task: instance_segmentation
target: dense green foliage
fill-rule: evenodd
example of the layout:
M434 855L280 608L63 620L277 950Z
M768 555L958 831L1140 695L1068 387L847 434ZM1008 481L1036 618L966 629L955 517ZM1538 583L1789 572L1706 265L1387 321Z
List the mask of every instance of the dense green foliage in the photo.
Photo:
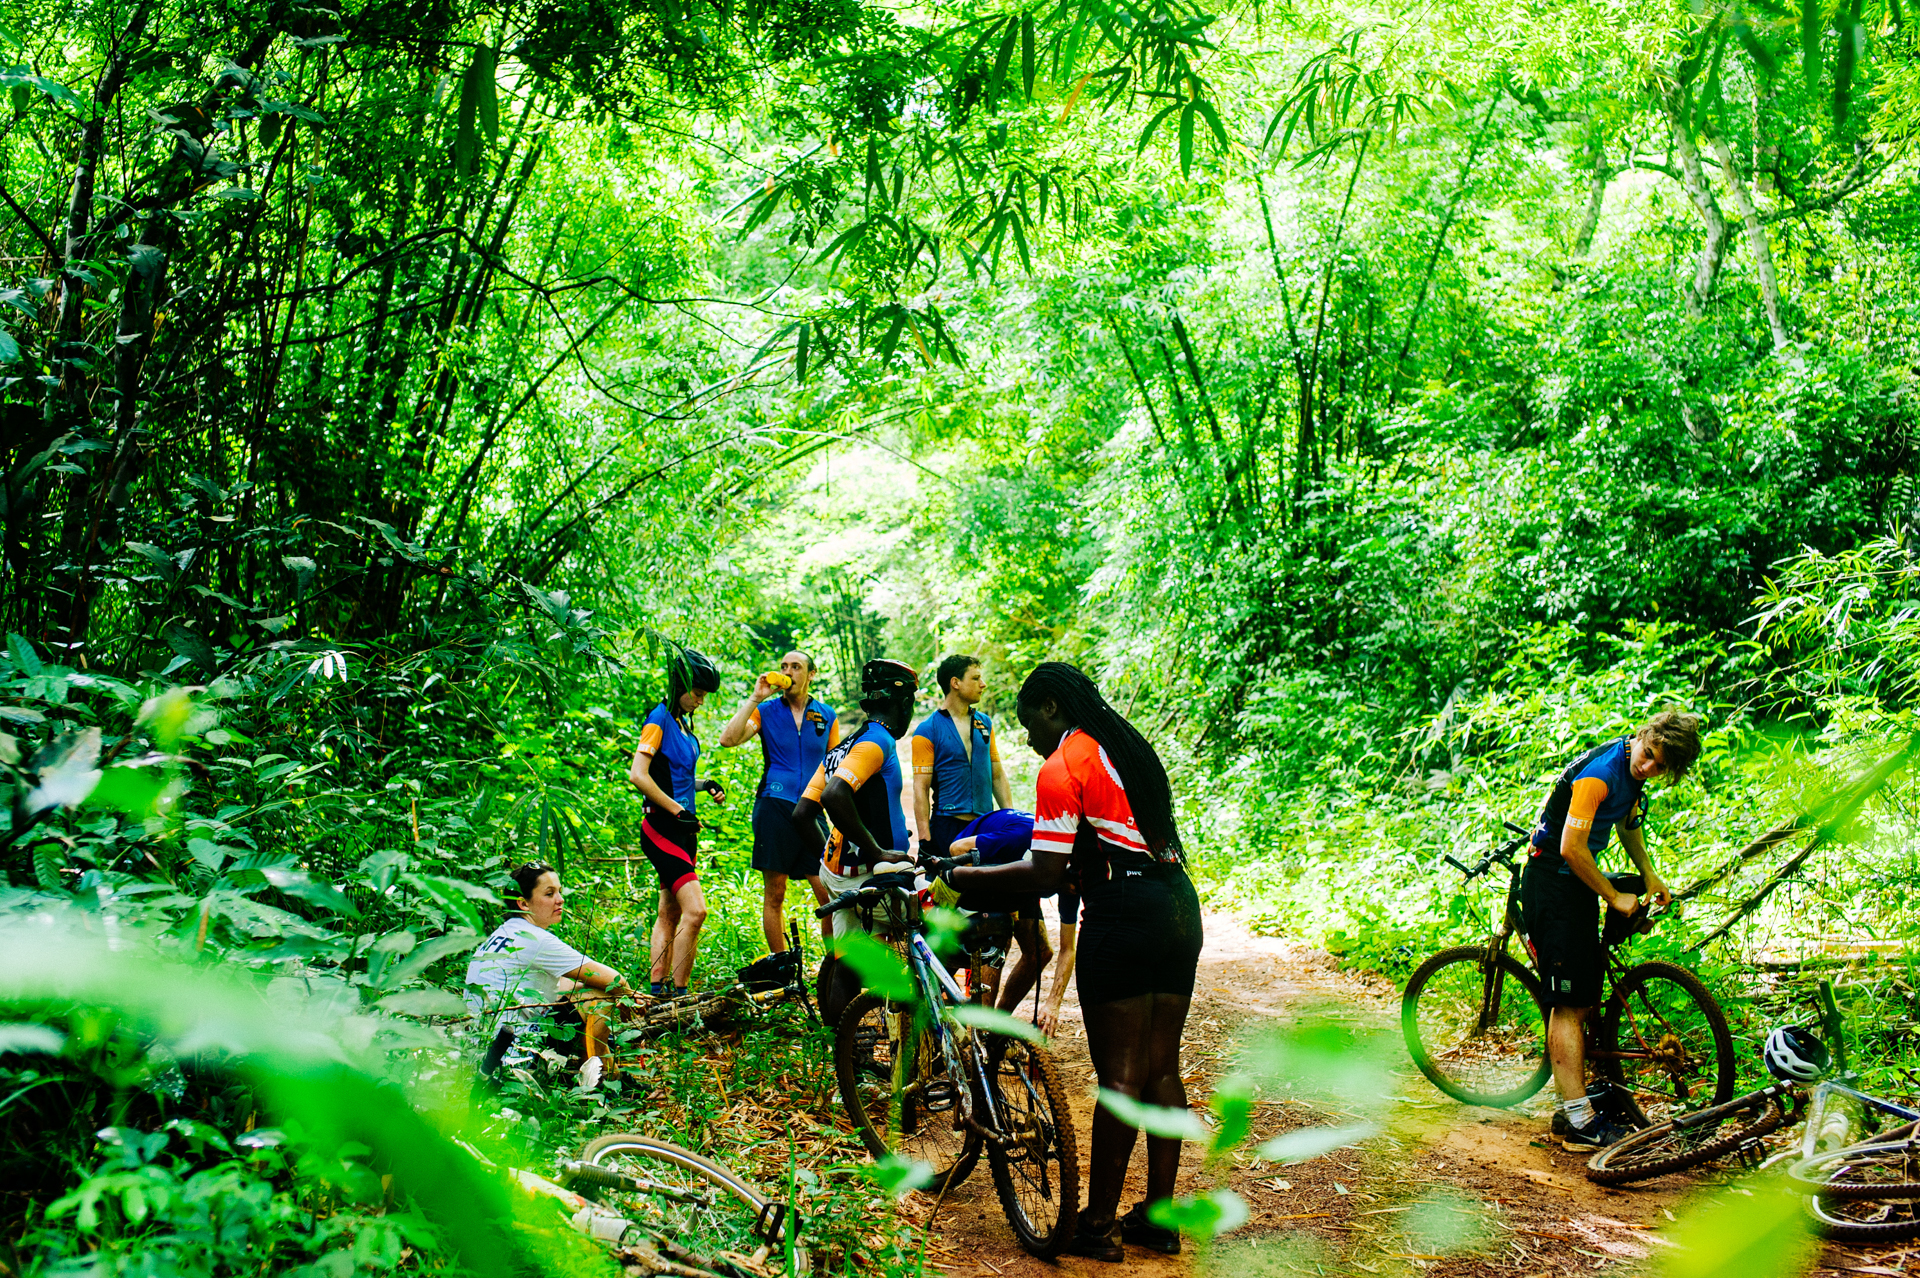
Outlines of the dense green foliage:
M983 655L998 707L1039 659L1084 663L1174 763L1187 839L1213 901L1390 972L1485 920L1437 855L1484 846L1571 753L1669 703L1704 712L1713 728L1698 778L1653 803L1653 851L1688 902L1651 943L1704 967L1755 1026L1805 1015L1797 974L1875 948L1898 957L1837 967L1879 1079L1915 1058L1913 787L1904 774L1848 805L1851 780L1907 748L1920 665L1911 538L1920 188L1906 144L1920 111L1908 19L1897 4L1467 6L1234 8L1076 0L1050 5L571 0L490 7L105 2L15 5L0 32L0 633L8 934L46 924L250 982L263 1009L300 995L361 1080L411 1081L419 1112L509 1160L550 1161L614 1120L726 1146L769 1179L787 1174L786 1133L748 1129L705 1088L702 1043L672 1042L644 1075L593 1100L534 1084L466 1114L472 1033L447 1020L467 949L494 923L508 863L541 855L563 866L575 944L633 973L651 911L626 764L670 643L716 653L728 680L700 723L735 804L709 821L707 981L758 952L757 886L743 863L753 752L714 752L717 723L768 654L808 644L836 701L865 656ZM222 1272L269 1259L326 1274L474 1265L430 1202L385 1202L383 1150L273 1102L274 1058L213 1060L159 1004L19 981L0 1074L11 1198L0 1259L13 1271ZM878 1267L909 1252L815 1106L797 1115L812 1185L845 1201L819 1253ZM736 1086L821 1094L823 1060L795 1021L753 1029L729 1060ZM529 1225L515 1243L548 1268L593 1264ZM1740 861L1750 839L1796 819L1809 828ZM273 1121L285 1143L239 1141Z

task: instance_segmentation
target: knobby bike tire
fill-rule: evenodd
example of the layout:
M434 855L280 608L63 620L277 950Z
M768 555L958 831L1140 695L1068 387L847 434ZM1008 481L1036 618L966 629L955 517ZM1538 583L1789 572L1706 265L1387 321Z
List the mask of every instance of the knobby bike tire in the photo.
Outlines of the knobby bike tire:
M1830 1199L1920 1199L1920 1142L1910 1138L1901 1140L1876 1139L1801 1160L1789 1168L1788 1175L1806 1188Z
M944 1062L926 1034L912 1048L911 1072L902 1089L898 1113L902 1132L895 1132L893 1095L894 1047L888 1035L889 1003L870 993L863 993L844 1007L835 1030L834 1066L844 1111L871 1155L877 1159L896 1151L928 1163L933 1169L932 1191L952 1188L965 1180L977 1164L981 1143L979 1136L963 1126L957 1098L950 1108L929 1111L922 1101L929 1083L945 1078ZM947 1080L956 1088L970 1086L970 1080Z
M1808 1211L1825 1237L1835 1241L1865 1244L1882 1244L1920 1237L1920 1203L1904 1199L1861 1199L1839 1198L1823 1194L1812 1194L1806 1200Z
M769 1221L770 1211L779 1211L779 1203L747 1177L691 1149L641 1133L613 1133L593 1139L582 1152L580 1162L605 1169L628 1159L675 1168L701 1180L737 1200L759 1222ZM791 1242L794 1252L796 1272L810 1272L810 1262L800 1241L801 1223L798 1213L789 1208L779 1219L779 1226L761 1240L770 1246L783 1247Z
M1590 1181L1609 1186L1649 1179L1699 1166L1731 1153L1782 1126L1788 1116L1775 1095L1755 1093L1749 1104L1733 1111L1718 1122L1680 1129L1671 1121L1642 1129L1597 1152L1589 1161L1586 1174Z
M994 1066L988 1082L1013 1143L1005 1148L988 1142L987 1153L1000 1203L1022 1247L1036 1257L1049 1260L1059 1255L1074 1235L1079 1203L1078 1149L1068 1093L1058 1066L1046 1049L1012 1040L999 1052L988 1052Z
M1679 1115L1725 1103L1734 1096L1736 1069L1732 1036L1724 1013L1707 988L1691 973L1671 963L1657 960L1634 965L1616 984L1603 1011L1593 1068L1628 1091L1641 1122L1657 1126ZM1617 1053L1654 1051L1653 1060L1625 1059Z
M1501 1008L1486 1033L1477 1032L1480 1005L1484 1001L1487 976L1485 946L1462 946L1440 951L1420 966L1408 983L1402 1002L1402 1030L1410 1055L1420 1071L1443 1092L1469 1104L1502 1107L1515 1105L1538 1092L1548 1078L1550 1066L1545 1049L1546 1011L1539 983L1534 974L1509 955L1500 955Z

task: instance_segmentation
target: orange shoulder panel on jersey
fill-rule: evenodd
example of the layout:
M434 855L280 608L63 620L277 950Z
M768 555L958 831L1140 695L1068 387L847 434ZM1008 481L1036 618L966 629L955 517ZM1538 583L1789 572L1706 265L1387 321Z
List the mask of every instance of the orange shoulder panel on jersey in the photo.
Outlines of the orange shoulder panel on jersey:
M1036 780L1035 819L1031 846L1033 850L1070 856L1081 819L1082 807L1079 780L1068 767L1063 742L1043 764Z
M1609 788L1605 781L1595 777L1582 777L1573 782L1571 798L1566 819L1567 826L1575 829L1586 830L1591 828L1599 806L1609 794Z
M935 769L935 748L931 738L915 734L912 738L912 768L915 775L932 775Z
M842 738L842 730L840 721L837 715L831 724L828 736L827 747L829 751L838 746Z
M822 799L826 782L826 775L824 765L817 767L813 776L805 788L802 795L803 800L811 800L817 803Z
M853 745L835 771L834 776L845 781L857 791L883 768L886 754L878 743L868 740L860 740Z
M752 738L761 730L762 722L758 706L755 706L751 711L746 722L741 738L742 742Z
M640 738L638 753L642 755L651 756L657 752L663 742L663 731L660 725L655 723L648 723L643 726Z
M1001 762L1001 756L998 749L998 731L996 727L990 727L988 731L989 756L991 761L997 763Z

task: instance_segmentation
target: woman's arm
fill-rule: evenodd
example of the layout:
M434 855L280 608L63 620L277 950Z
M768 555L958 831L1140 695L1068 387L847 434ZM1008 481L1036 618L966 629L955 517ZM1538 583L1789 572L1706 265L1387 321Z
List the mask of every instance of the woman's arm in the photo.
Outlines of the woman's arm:
M1032 850L1030 859L997 866L956 867L951 873L951 885L960 891L1036 892L1042 895L1057 890L1065 879L1071 860L1070 856L1036 849Z
M649 769L651 756L641 750L636 750L630 769L629 779L651 803L677 814L683 812L683 807L669 795L652 779Z
M631 993L622 976L615 969L589 959L565 976L595 989L617 994Z
M1053 979L1046 996L1045 1006L1038 1024L1042 1032L1050 1037L1056 1034L1060 1010L1077 962L1077 940L1078 924L1074 922L1062 922L1060 929L1059 945L1053 966L1054 972Z

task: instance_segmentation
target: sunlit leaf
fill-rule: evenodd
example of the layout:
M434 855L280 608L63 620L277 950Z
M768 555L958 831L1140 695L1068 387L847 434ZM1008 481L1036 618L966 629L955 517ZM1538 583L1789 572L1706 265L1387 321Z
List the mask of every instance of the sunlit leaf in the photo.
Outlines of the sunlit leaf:
M1164 1107L1147 1104L1107 1088L1100 1088L1098 1102L1120 1121L1151 1135L1182 1140L1210 1141L1213 1133L1200 1115L1189 1109Z

